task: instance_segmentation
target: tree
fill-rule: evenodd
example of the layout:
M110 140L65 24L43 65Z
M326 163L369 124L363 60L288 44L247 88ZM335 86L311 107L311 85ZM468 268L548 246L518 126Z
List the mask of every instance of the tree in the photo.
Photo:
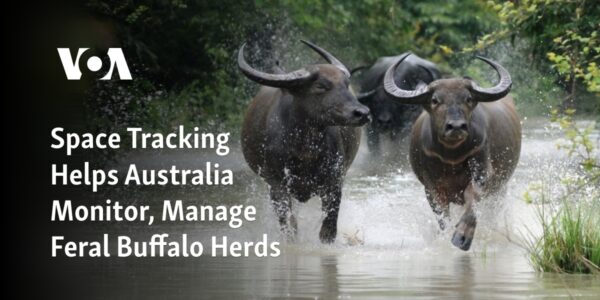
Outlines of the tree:
M466 52L485 48L504 38L526 37L532 41L532 54L538 60L546 59L568 92L568 96L563 101L563 107L574 107L578 98L577 85L582 84L588 92L595 94L596 106L600 105L600 71L598 67L600 59L600 44L599 40L600 22L600 7L595 1L583 0L525 0L521 1L492 1L488 2L498 13L503 26L498 30L483 36L473 48L465 48Z

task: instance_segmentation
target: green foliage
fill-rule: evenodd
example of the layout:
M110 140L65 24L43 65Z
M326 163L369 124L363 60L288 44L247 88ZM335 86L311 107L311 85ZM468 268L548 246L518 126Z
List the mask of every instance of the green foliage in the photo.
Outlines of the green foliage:
M96 120L92 123L97 130L128 124L150 127L160 130L169 131L175 123L202 126L221 124L231 127L236 126L249 96L246 88L247 82L238 73L234 63L234 52L247 39L270 35L269 29L262 23L269 17L267 13L257 9L252 2L244 2L225 0L217 2L211 1L115 1L93 0L86 3L87 8L94 16L121 44L136 75L135 84L121 82L99 86L90 94L89 112ZM124 101L123 97L145 99L132 101L125 111L117 99ZM146 88L139 88L142 81ZM109 110L110 114L102 113Z
M259 86L242 77L235 64L235 53L243 42L248 42L248 59L255 67L268 71L278 60L287 70L317 61L316 55L298 44L300 38L308 39L328 49L350 67L369 64L379 57L410 51L435 62L455 75L465 74L486 82L488 70L484 65L462 69L462 65L473 65L472 58L459 50L474 44L472 51L489 44L486 55L498 59L512 50L511 56L502 60L512 74L515 84L514 91L520 111L528 114L547 110L548 106L555 106L563 101L562 92L556 90L553 76L543 76L546 67L532 68L529 64L541 59L555 64L554 70L567 81L571 73L566 68L574 56L564 53L576 49L584 55L576 57L581 64L572 76L585 83L588 90L593 91L598 87L598 74L596 29L588 30L598 18L590 11L597 8L586 3L576 19L572 20L572 6L582 1L551 1L527 0L516 6L510 2L487 3L481 0L419 1L372 0L366 1L317 0L201 1L174 0L170 1L133 1L91 0L86 3L87 9L108 34L123 47L136 75L136 81L143 81L147 88L133 91L138 97L152 96L153 101L129 108L132 114L107 115L96 123L111 126L137 120L141 125L161 123L189 122L199 126L220 122L230 127L237 126L246 104ZM92 99L93 114L101 115L102 110L118 111L122 105L110 100L102 102ZM495 48L497 39L514 35L514 49ZM119 88L130 89L131 84L115 84L98 88L107 94L120 94ZM534 60L522 45L545 52ZM583 103L593 102L587 94L577 94ZM179 113L172 107L174 99L185 113ZM560 46L555 42L548 42L560 36ZM161 116L161 120L152 120L150 116ZM97 89L90 97L101 92Z
M574 77L583 81L587 88L591 92L600 93L600 69L598 69L597 62L600 61L600 44L598 35L598 31L593 31L588 37L584 37L571 30L567 30L562 36L558 36L553 40L557 53L551 51L547 53L547 57L551 61L553 66L558 72L562 76L568 81L571 81Z
M366 1L314 0L294 1L290 0L276 1L264 0L257 3L262 9L271 9L277 6L277 12L285 15L286 20L292 22L292 26L299 29L308 38L336 50L336 55L347 58L352 62L367 63L374 61L377 57L396 55L406 51L412 51L437 63L445 63L445 59L456 49L461 49L464 45L474 43L480 32L489 31L497 25L497 19L491 9L487 8L483 1L473 0L462 1L454 0L440 2L433 0L415 1L374 0Z
M372 0L366 1L318 0L198 1L174 0L170 1L132 0L119 1L107 0L89 0L85 5L94 20L123 48L136 76L136 84L121 83L99 86L90 96L89 107L99 130L128 123L169 130L171 124L180 122L203 126L215 123L222 123L229 127L238 126L246 104L256 91L257 85L242 77L235 64L235 52L244 41L249 43L247 56L250 62L259 69L269 70L279 60L288 70L317 60L315 55L297 43L300 38L311 40L329 50L350 67L370 63L380 56L396 55L408 50L446 66L454 50L475 42L480 32L490 31L498 24L494 13L482 0L418 1ZM120 98L125 94L147 100L130 101L126 110L114 98ZM305 58L306 53L311 54L312 61ZM105 115L102 111L110 111L115 113Z
M598 156L597 147L590 136L594 127L594 122L583 128L573 120L574 110L569 109L561 116L556 109L552 113L552 121L557 123L563 131L566 141L557 145L560 149L564 149L569 156L577 161L579 167L576 175L563 176L561 183L563 192L553 196L543 182L532 182L524 195L524 199L528 203L542 204L538 212L543 231L541 237L531 236L527 245L530 255L532 264L539 270L544 271L578 273L600 272L600 215L598 211L600 207L600 162ZM546 212L550 206L550 215Z
M256 9L252 2L226 0L218 1L155 1L147 0L139 1L129 0L123 1L91 0L86 3L87 10L94 14L94 18L106 28L122 46L129 60L133 60L134 64L142 65L138 71L151 80L159 83L168 88L182 86L198 79L210 83L213 71L223 68L222 55L226 54L228 63L233 52L244 41L256 32L264 32L263 23L267 15ZM222 9L227 6L233 9Z
M552 122L557 122L563 131L567 141L563 143L558 144L558 147L567 151L567 154L571 157L575 156L580 163L586 176L585 181L579 184L581 185L600 186L600 163L591 135L596 123L592 122L587 126L583 128L578 127L576 122L572 119L575 113L574 109L567 109L563 115L559 115L558 110L552 110Z
M565 273L600 273L600 216L597 212L600 207L583 205L577 206L568 203L561 206L558 214L548 220L541 214L540 218L543 228L542 236L528 244L532 264L540 271Z
M544 94L545 102L554 104L550 118L563 130L565 142L557 146L578 163L574 168L562 176L559 186L552 187L562 192L551 193L548 184L541 181L532 182L524 195L525 202L543 205L538 210L543 230L541 237L532 236L527 245L533 265L540 271L569 272L598 272L600 264L600 215L596 213L600 205L600 169L596 147L591 137L594 122L583 128L573 121L574 106L590 102L596 111L600 105L598 98L599 75L597 66L600 55L597 36L600 22L599 6L592 1L578 0L525 0L517 2L507 1L488 1L489 6L498 12L502 26L491 33L482 36L473 47L462 49L467 52L480 51L509 38L514 42L525 38L530 42L528 52L540 71L551 70L567 95L560 93L549 94L543 89L533 88ZM589 93L576 92L579 85L584 86ZM562 105L564 114L559 114L558 103Z
M594 1L578 0L524 0L522 1L488 1L488 5L497 11L502 23L502 27L480 38L474 46L463 49L468 52L482 50L499 41L508 38L528 38L531 42L531 54L535 61L539 61L542 70L547 64L556 72L556 76L568 92L568 96L562 101L564 107L572 107L581 102L591 102L597 112L600 103L599 99L600 93L600 73L598 69L598 62L600 58L600 51L598 35L600 28L600 7ZM591 95L587 94L580 95L576 92L579 84L583 85Z

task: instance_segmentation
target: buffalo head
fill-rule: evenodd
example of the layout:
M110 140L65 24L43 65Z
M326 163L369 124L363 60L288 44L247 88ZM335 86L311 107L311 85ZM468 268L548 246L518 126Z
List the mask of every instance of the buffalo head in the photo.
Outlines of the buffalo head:
M500 78L499 82L496 86L489 88L483 88L471 79L463 78L442 79L434 81L427 85L423 84L418 85L416 90L405 90L398 87L393 80L394 71L410 53L408 53L388 69L384 78L384 88L387 94L400 103L411 104L421 104L431 117L433 134L437 137L438 141L448 148L455 148L461 145L469 136L472 112L479 102L489 102L499 100L509 93L512 83L510 75L507 70L497 63L484 57L476 56L494 68Z
M369 109L360 103L350 89L349 84L350 72L342 63L327 51L307 41L301 41L319 54L330 64L323 64L309 65L293 72L282 74L272 74L259 71L251 67L244 59L244 44L239 51L238 58L238 66L246 77L262 85L279 88L293 96L293 104L296 110L302 112L310 122L323 126L362 126L368 121Z

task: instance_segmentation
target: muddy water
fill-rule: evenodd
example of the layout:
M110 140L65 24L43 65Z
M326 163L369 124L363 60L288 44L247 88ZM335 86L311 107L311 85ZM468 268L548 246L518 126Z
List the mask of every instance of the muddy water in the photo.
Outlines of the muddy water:
M451 232L439 232L421 186L405 162L406 157L402 154L375 161L362 149L346 180L340 214L338 239L334 245L325 246L317 242L321 216L319 199L312 199L306 204L296 204L294 208L299 224L299 234L296 243L286 243L280 236L267 200L267 186L247 169L239 152L233 153L221 162L222 166L235 170L235 187L221 187L185 188L111 192L111 197L143 202L161 201L165 199L182 199L200 204L235 203L256 205L260 219L235 230L218 223L155 224L151 227L131 225L103 227L103 231L123 232L142 238L158 231L177 233L185 232L199 240L208 242L209 237L216 234L228 235L231 239L257 240L266 232L271 239L283 242L281 256L274 258L125 259L94 261L94 286L112 297L134 296L198 298L264 298L277 297L341 299L382 298L413 298L436 299L443 297L462 299L581 298L600 299L600 277L589 275L564 275L535 273L520 245L524 234L536 234L539 230L534 207L523 202L522 195L530 181L543 179L550 183L555 182L557 175L564 174L572 162L556 147L557 131L541 121L525 120L523 148L520 163L504 197L480 203L476 208L479 219L475 240L470 251L464 252L450 245ZM165 154L157 157L152 154L137 154L125 160L153 167L175 164L191 168L202 165L207 157L195 154ZM455 221L461 214L461 207L452 207L452 215ZM387 145L396 152L402 152L403 146ZM359 240L363 245L348 245ZM95 232L98 228L87 228Z

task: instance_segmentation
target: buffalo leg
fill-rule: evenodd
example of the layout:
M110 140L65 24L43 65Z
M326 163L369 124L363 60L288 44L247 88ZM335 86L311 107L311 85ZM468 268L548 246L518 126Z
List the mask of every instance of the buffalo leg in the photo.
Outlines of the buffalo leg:
M472 175L472 179L463 192L464 206L465 210L458 224L452 238L452 243L457 247L466 251L470 248L474 235L477 223L477 219L473 209L474 203L480 201L482 194L482 192L492 174L491 162L485 155L476 159L472 159L467 162Z
M276 214L277 215L281 230L290 240L294 239L297 232L297 225L295 217L292 211L292 198L288 192L284 188L280 187L272 187L270 193L271 203Z
M426 195L430 206L436 217L439 226L441 230L445 230L446 226L446 220L449 219L449 203L446 198L446 197L439 193L435 193L426 189Z
M322 196L322 209L325 216L322 225L319 235L320 239L322 243L334 243L337 233L337 223L339 210L341 199L341 186L336 186Z
M474 203L480 200L480 189L476 183L471 182L463 192L465 212L463 214L458 224L452 238L452 244L465 251L469 250L473 239L477 223L477 220L473 208Z

